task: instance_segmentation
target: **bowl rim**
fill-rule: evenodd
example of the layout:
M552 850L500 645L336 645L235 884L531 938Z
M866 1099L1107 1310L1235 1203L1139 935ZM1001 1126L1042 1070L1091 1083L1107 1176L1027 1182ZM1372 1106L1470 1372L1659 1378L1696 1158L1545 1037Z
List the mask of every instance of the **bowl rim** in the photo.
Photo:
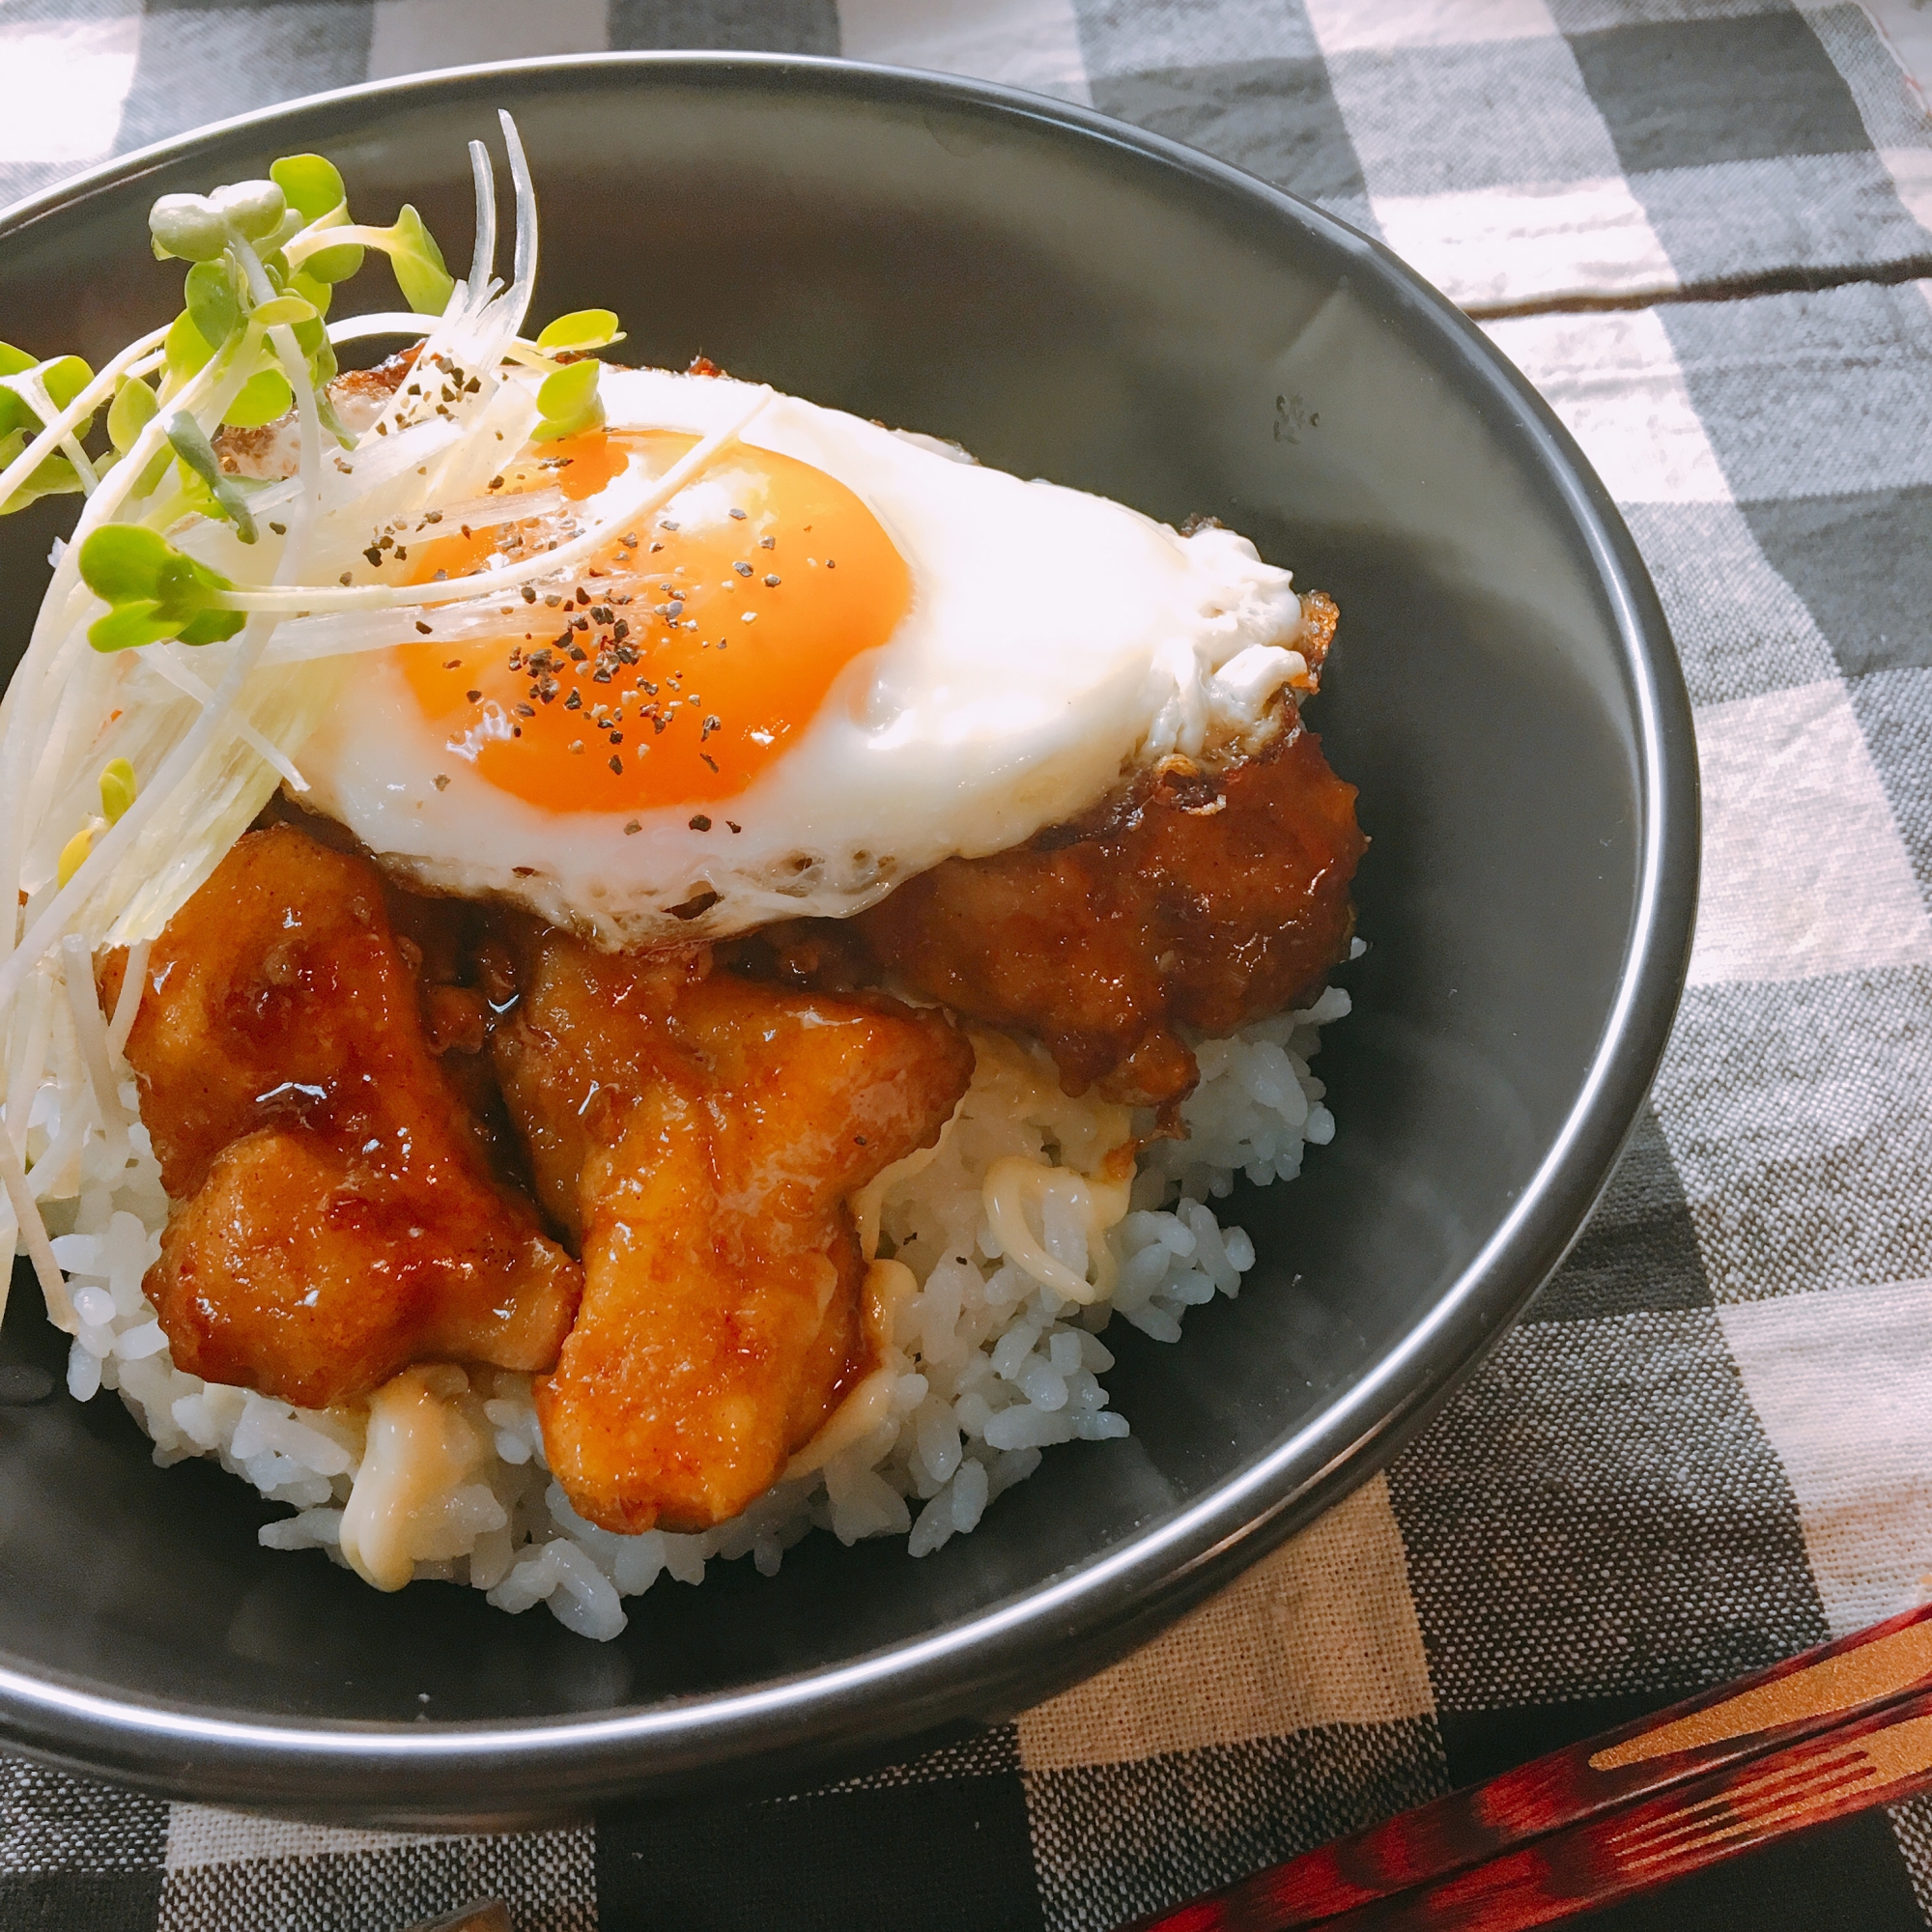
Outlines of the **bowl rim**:
M436 1825L548 1818L605 1798L798 1776L971 1722L1006 1717L1087 1676L1147 1639L1381 1468L1499 1338L1575 1243L1635 1122L1666 1043L1688 967L1699 870L1698 772L1689 697L1664 615L1642 559L1609 494L1549 407L1471 321L1384 246L1315 205L1201 152L1080 105L995 82L830 57L695 50L591 53L476 64L343 86L204 125L72 175L0 212L0 247L50 217L229 136L266 130L294 114L391 99L399 105L503 87L685 72L755 83L761 74L902 104L960 107L1112 147L1305 230L1355 261L1406 323L1433 327L1460 355L1463 373L1511 411L1587 554L1622 646L1621 667L1634 716L1640 827L1637 890L1616 993L1584 1079L1559 1131L1507 1216L1426 1316L1361 1379L1256 1462L1119 1548L935 1632L824 1669L787 1675L744 1690L684 1697L603 1715L442 1723L245 1718L99 1688L89 1682L0 1661L0 1742L168 1795L316 1818Z

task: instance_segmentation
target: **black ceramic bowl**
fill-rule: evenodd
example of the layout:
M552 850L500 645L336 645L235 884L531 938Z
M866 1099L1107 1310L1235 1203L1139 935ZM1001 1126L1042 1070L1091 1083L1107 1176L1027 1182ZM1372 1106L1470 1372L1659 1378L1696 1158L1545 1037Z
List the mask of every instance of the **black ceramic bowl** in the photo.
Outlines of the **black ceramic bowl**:
M0 1407L0 1739L178 1795L341 1819L446 1822L533 1815L612 1794L800 1777L1046 1696L1138 1643L1378 1468L1536 1292L1594 1205L1652 1077L1683 978L1694 900L1698 811L1688 703L1656 597L1609 498L1550 413L1470 325L1383 250L1321 213L1200 156L1071 107L948 79L804 60L604 56L468 71L350 91L229 124L114 164L0 218L0 338L101 357L179 303L179 269L146 261L144 213L156 195L263 174L277 153L327 151L378 219L405 197L468 259L468 141L512 108L533 159L544 215L540 316L596 302L621 311L636 357L680 366L695 353L809 398L959 440L991 465L1105 494L1168 521L1211 513L1340 601L1344 626L1315 720L1374 839L1356 890L1369 954L1344 975L1357 1007L1322 1050L1340 1134L1294 1183L1236 1198L1262 1258L1238 1300L1196 1311L1178 1348L1124 1335L1112 1388L1132 1438L1067 1448L934 1557L809 1538L773 1580L720 1562L701 1592L662 1582L613 1645L580 1641L539 1611L513 1621L454 1587L379 1596L321 1558L258 1548L267 1504L207 1464L158 1471L113 1403ZM1 639L12 665L39 594L58 505L0 523ZM4 1359L60 1367L31 1291L14 1295Z

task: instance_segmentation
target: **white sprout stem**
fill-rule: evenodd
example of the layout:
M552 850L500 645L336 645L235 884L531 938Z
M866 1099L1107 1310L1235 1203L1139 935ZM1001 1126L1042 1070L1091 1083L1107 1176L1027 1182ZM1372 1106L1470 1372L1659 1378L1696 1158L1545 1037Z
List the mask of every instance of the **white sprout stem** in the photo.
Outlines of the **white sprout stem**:
M25 402L44 426L54 424L65 412L54 402L38 369L29 369L5 379L0 384ZM83 494L91 494L98 483L97 475L77 437L71 430L58 436L58 449L69 458L82 486Z
M106 1027L95 982L91 952L83 936L70 932L62 941L66 988L83 1065L107 1144L108 1156L112 1164L125 1167L128 1151L128 1121L121 1103L109 1053Z
M94 414L102 400L110 396L122 376L129 372L164 341L168 329L160 328L142 337L114 356L64 410L60 410L14 462L0 472L0 502L5 502L77 425Z
M499 122L505 141L516 202L516 222L512 275L512 294L521 291L517 311L519 326L532 293L538 261L539 236L533 176L515 120L507 110L499 109Z
M4 1187L0 1185L0 1323L4 1323L10 1295L14 1260L19 1249L17 1220L11 1198Z
M46 1066L46 1055L54 1022L54 990L45 973L35 975L34 996L24 1050L10 1081L6 1102L6 1132L0 1132L21 1180L17 1192L8 1185L8 1207L14 1224L6 1233L7 1264L0 1272L0 1320L6 1320L6 1297L14 1273L12 1259L19 1247L19 1232L26 1225L19 1212L22 1197L28 1194L24 1163L27 1152L27 1128ZM41 1294L46 1299L46 1276L35 1255L35 1273L41 1277Z
M511 523L534 520L564 508L567 501L561 490L554 486L538 490L475 497L439 507L439 521L467 529L481 529ZM431 526L418 525L417 535Z
M125 1147L128 1122L113 1071L138 1012L147 975L148 941L130 947L112 1020L103 1017L95 992L89 945L74 923L157 821L169 821L197 767L228 731L287 778L294 769L246 720L232 716L289 609L368 606L373 600L299 591L308 528L322 509L320 416L306 364L287 326L267 334L297 399L300 442L299 499L270 585L253 587L266 601L245 626L213 693L168 652L148 660L171 683L186 681L199 710L118 822L103 832L66 886L49 879L0 929L0 1037L22 1055L13 1067L0 1144L0 1182L55 1324L73 1333L75 1314L35 1200L71 1192L89 1135L97 1126ZM141 475L163 449L170 415L185 409L207 430L216 423L248 373L233 340L179 385L110 471L96 476L78 443L71 453L93 493L56 567L27 651L0 709L0 875L19 881L22 856L46 830L26 810L52 736L64 736L73 696L67 689L88 661L84 627L89 596L78 578L77 554L86 536L124 511ZM498 365L530 299L536 256L534 185L515 125L503 116L518 213L514 282L501 296L490 275L496 237L494 192L485 151L476 150L478 244L468 283L453 288L441 318L394 314L347 318L327 330L331 343L385 334L422 338L426 354L448 345L478 369ZM145 376L164 361L162 328L123 350L0 475L1 501L95 412L130 369ZM386 586L368 586L402 607L479 597L573 562L610 533L603 527L509 570L396 599ZM671 495L764 406L762 393L741 419L620 509L610 527ZM294 263L330 246L369 245L393 254L392 236L345 224L311 226L287 252ZM59 1126L29 1179L24 1159L36 1097L51 1073L59 1092ZM251 249L235 249L257 306L273 295ZM46 963L56 948L64 959L65 1001ZM156 511L152 495L134 507Z
M323 229L312 225L284 244L283 253L293 270L315 254L338 247L365 246L388 255L397 252L400 244L392 230L364 224L350 223Z
M214 692L202 678L176 656L170 643L153 646L144 659L150 668L204 708L214 702ZM244 744L282 777L292 789L299 793L309 790L308 781L284 751L243 719L229 720L230 734Z
M133 943L127 951L123 980L107 1033L109 1056L119 1059L124 1053L145 993L148 964L153 942L145 939Z
M270 341L275 350L295 396L298 425L298 476L303 516L310 515L321 502L321 420L310 372L290 327L283 324L270 330Z
M327 335L331 343L341 343L378 336L394 335L426 336L437 319L406 311L363 313L327 325Z
M78 1326L70 1294L36 1202L30 1190L20 1156L15 1151L10 1134L0 1134L0 1175L16 1225L16 1239L25 1245L44 1299L50 1321L65 1333L73 1334ZM0 1318L4 1318L5 1296L10 1280L0 1277Z
M267 333L294 396L299 427L298 446L300 494L305 505L320 502L320 418L315 400L310 371L288 324L271 327ZM276 294L253 247L238 238L231 246L242 267L254 303L259 307L273 299Z
M146 823L185 782L217 733L277 626L270 621L251 620L214 699L166 758L153 785L143 791L30 926L17 949L0 964L0 1013L13 1006L25 976L52 947L66 937L66 926L91 897L95 883L83 875L95 867L98 879L107 876ZM44 1227L9 1133L0 1133L0 1164L19 1226L19 1234L33 1257L50 1320L71 1333L74 1325L71 1302L53 1257ZM64 1098L62 1127L56 1144L68 1141L68 1127L76 1115L71 1099ZM56 1180L60 1175L52 1148L44 1157ZM15 1174L20 1178L17 1195L13 1184ZM51 1274L42 1266L43 1253Z
M420 337L418 366L426 366L447 353L452 337L460 339L466 330L473 328L482 311L472 307L468 281L454 281L442 315L435 318L424 316L415 318L414 327L408 331ZM402 430L405 396L399 385L357 446L365 445L371 436L384 435Z
M86 1136L87 1117L83 1107L84 1074L64 986L56 970L51 973L51 1075L58 1105L59 1125L39 1158L27 1168L29 1191L38 1200L52 1199L71 1190Z
M272 634L274 623L250 623L212 702L171 752L155 778L107 834L95 843L87 859L35 920L13 952L0 965L0 1012L13 1005L26 974L61 940L70 924L164 803L168 802L226 724L226 717Z
M7 1096L6 1132L20 1158L25 1158L32 1108L43 1079L50 1042L53 1000L49 976L42 974L36 977L32 1009L22 1056L14 1070Z
M75 593L86 594L79 579L77 558L85 538L116 514L149 463L166 442L167 419L159 413L146 424L129 451L85 505L44 598L28 647L10 686L7 723L0 753L0 879L17 880L26 832L26 786L39 762L33 747L47 734L49 706L58 707L69 679L55 675L65 658L87 648L69 611ZM222 395L229 371L218 355L189 381L175 407L196 410L212 391ZM12 952L21 926L17 913L14 919L0 918L0 960ZM5 1014L18 984L0 992L0 1014ZM17 708L11 702L16 688L23 694Z
M480 140L469 142L476 207L476 232L469 279L469 304L478 310L489 298L497 246L497 216L494 176L487 150Z
M69 739L82 721L81 715L89 697L84 676L71 674L65 681L52 716L46 724L46 736L35 768L33 790L39 796L50 796L54 791ZM71 673L80 668L68 662L70 654L64 653L56 663L57 669L65 661Z
M297 232L283 246L282 252L293 270L298 260L319 251L325 245L323 238L338 235L351 226L345 200Z
M504 352L504 359L519 366L546 373L554 372L559 366L558 354L544 350L537 342L520 336L513 339Z
M60 447L71 463L86 496L94 495L99 479L75 428L62 436ZM52 422L63 413L45 387L44 379L36 371L23 375L19 392L24 393L44 424Z
M266 622L250 621L213 698L119 821L95 844L76 871L28 927L15 949L0 962L0 1015L12 1007L26 974L58 941L161 806L169 800L223 728L248 676L254 671L278 621L272 618ZM166 431L159 415L147 425L124 467L133 470L154 454ZM82 527L98 504L110 496L117 470L82 514ZM295 567L298 546L292 538L283 553L283 568ZM232 392L218 404L225 410ZM182 398L185 406L194 385Z
M59 942L68 957L68 991L84 1061L109 1148L127 1151L127 1123L112 1075L98 1001L92 998L92 971L84 966L92 1026L82 1015L73 957L87 958L86 943L66 930L148 821L185 781L221 728L277 625L271 620L250 622L220 686L154 779L31 924L17 946L0 964L0 1015L14 1007L26 972ZM53 1264L46 1231L21 1167L19 1198L14 1198L11 1173L6 1177L19 1230L33 1257L50 1320L72 1332L72 1305L56 1264L50 1282L41 1258ZM240 373L217 356L186 385L176 407L188 407L214 390L223 409L237 383L222 381ZM165 419L158 415L145 426L123 470L131 484L166 437ZM128 497L128 484L116 490L96 492L69 547L74 554L93 510L97 526ZM290 378L298 397L306 393L306 372L289 329L276 331L288 340L274 345L285 365L294 355L299 379ZM303 422L311 446L321 431L311 392ZM59 1143L66 1142L76 1112L71 1099L65 1102ZM17 879L18 832L10 815L8 840ZM20 1168L10 1133L0 1133L6 1160ZM284 567L293 567L297 553L293 542L284 551ZM61 1159L55 1157L49 1170L57 1180Z
M221 609L290 615L347 611L380 611L465 601L517 588L595 553L617 527L665 504L747 428L772 398L773 390L761 386L753 404L728 425L713 432L649 486L622 497L618 507L575 538L525 560L469 577L407 585L237 587L212 596L211 603Z
M71 433L62 439L62 450L68 457L82 487L83 496L92 496L99 487L99 478L77 435ZM56 412L49 393L46 397L47 413L51 415ZM45 395L43 384L35 384Z

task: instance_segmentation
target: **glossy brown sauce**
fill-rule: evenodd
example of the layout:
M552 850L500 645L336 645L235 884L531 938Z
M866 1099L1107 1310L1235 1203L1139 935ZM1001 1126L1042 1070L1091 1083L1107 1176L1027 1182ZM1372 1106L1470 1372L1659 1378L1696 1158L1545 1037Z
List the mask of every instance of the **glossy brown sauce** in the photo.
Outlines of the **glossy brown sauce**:
M413 1362L481 1363L533 1374L550 1464L581 1514L613 1531L704 1527L736 1514L779 1476L872 1363L860 1316L866 1265L846 1199L895 1160L934 1141L971 1078L973 1050L948 1018L868 991L884 974L979 1022L1032 1034L1050 1046L1066 1090L1161 1109L1166 1123L1198 1076L1182 1029L1222 1035L1310 993L1350 948L1350 881L1365 845L1347 786L1292 716L1271 746L1212 772L1172 759L1087 817L993 858L946 862L855 921L792 923L724 947L610 955L516 914L399 892L324 822L270 823L242 839L155 943L128 1052L174 1211L147 1287L183 1370L313 1407L359 1402ZM101 990L111 1008L124 966L114 961Z
M423 907L399 925L375 867L280 826L244 836L155 943L147 962L148 985L127 1046L167 1190L177 1205L147 1285L182 1370L316 1408L360 1398L412 1360L440 1356L535 1372L554 1361L576 1311L582 1272L502 1171L503 1139L478 1108L480 1054L437 1053L422 1009L470 1004L459 983L424 979L434 949L455 973L457 915ZM102 991L111 1003L123 969L117 961Z
M580 1512L611 1528L700 1527L733 1515L773 1481L871 1363L859 1318L865 1265L845 1196L940 1131L971 1078L972 1049L945 1019L875 995L834 996L711 972L710 950L611 956L519 918L394 892L369 862L281 823L246 835L156 941L128 1052L175 1210L147 1286L181 1369L313 1407L362 1401L411 1362L449 1360L555 1375L537 1390L551 1463ZM111 1005L125 965L115 963L101 991Z
M601 953L556 931L530 939L523 965L524 999L493 1047L510 1111L526 1132L540 1197L582 1241L584 1300L555 1371L535 1391L550 1463L580 1513L612 1531L700 1527L733 1517L771 1485L870 1365L860 1322L865 1263L847 1197L895 1161L935 1141L972 1077L973 1049L946 1019L883 998L809 992L710 971L708 951L642 958Z
M1354 927L1350 886L1367 841L1354 819L1355 789L1333 775L1313 733L1293 727L1259 755L1214 773L1177 760L1140 780L1093 819L1054 829L1005 854L940 864L840 929L819 921L789 929L772 941L778 964L804 977L867 978L878 971L979 1022L1026 1031L1049 1046L1070 1094L1095 1088L1106 1098L1172 1114L1199 1078L1182 1028L1220 1037L1309 996L1348 953Z

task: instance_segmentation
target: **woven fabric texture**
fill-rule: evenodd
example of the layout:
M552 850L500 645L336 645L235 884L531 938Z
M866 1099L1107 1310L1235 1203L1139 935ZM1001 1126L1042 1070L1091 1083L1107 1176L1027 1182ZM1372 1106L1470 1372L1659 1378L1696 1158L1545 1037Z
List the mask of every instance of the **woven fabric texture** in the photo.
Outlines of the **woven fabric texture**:
M197 122L346 82L478 59L615 47L727 47L835 53L982 76L1080 101L1219 155L1378 235L1476 316L1571 427L1624 510L1662 591L1695 701L1706 810L1704 888L1689 993L1652 1103L1598 1216L1557 1279L1395 1467L1146 1651L969 1747L791 1799L602 1817L533 1836L414 1838L314 1830L160 1803L0 1757L0 1925L67 1932L384 1932L495 1890L527 1932L661 1925L1101 1929L1905 1605L1932 1558L1932 121L1873 19L1857 6L1729 0L0 0L0 201ZM1932 1805L1864 1816L1590 1921L1604 1926L1918 1927L1932 1918ZM1932 43L1913 0L1892 0L1902 40Z

